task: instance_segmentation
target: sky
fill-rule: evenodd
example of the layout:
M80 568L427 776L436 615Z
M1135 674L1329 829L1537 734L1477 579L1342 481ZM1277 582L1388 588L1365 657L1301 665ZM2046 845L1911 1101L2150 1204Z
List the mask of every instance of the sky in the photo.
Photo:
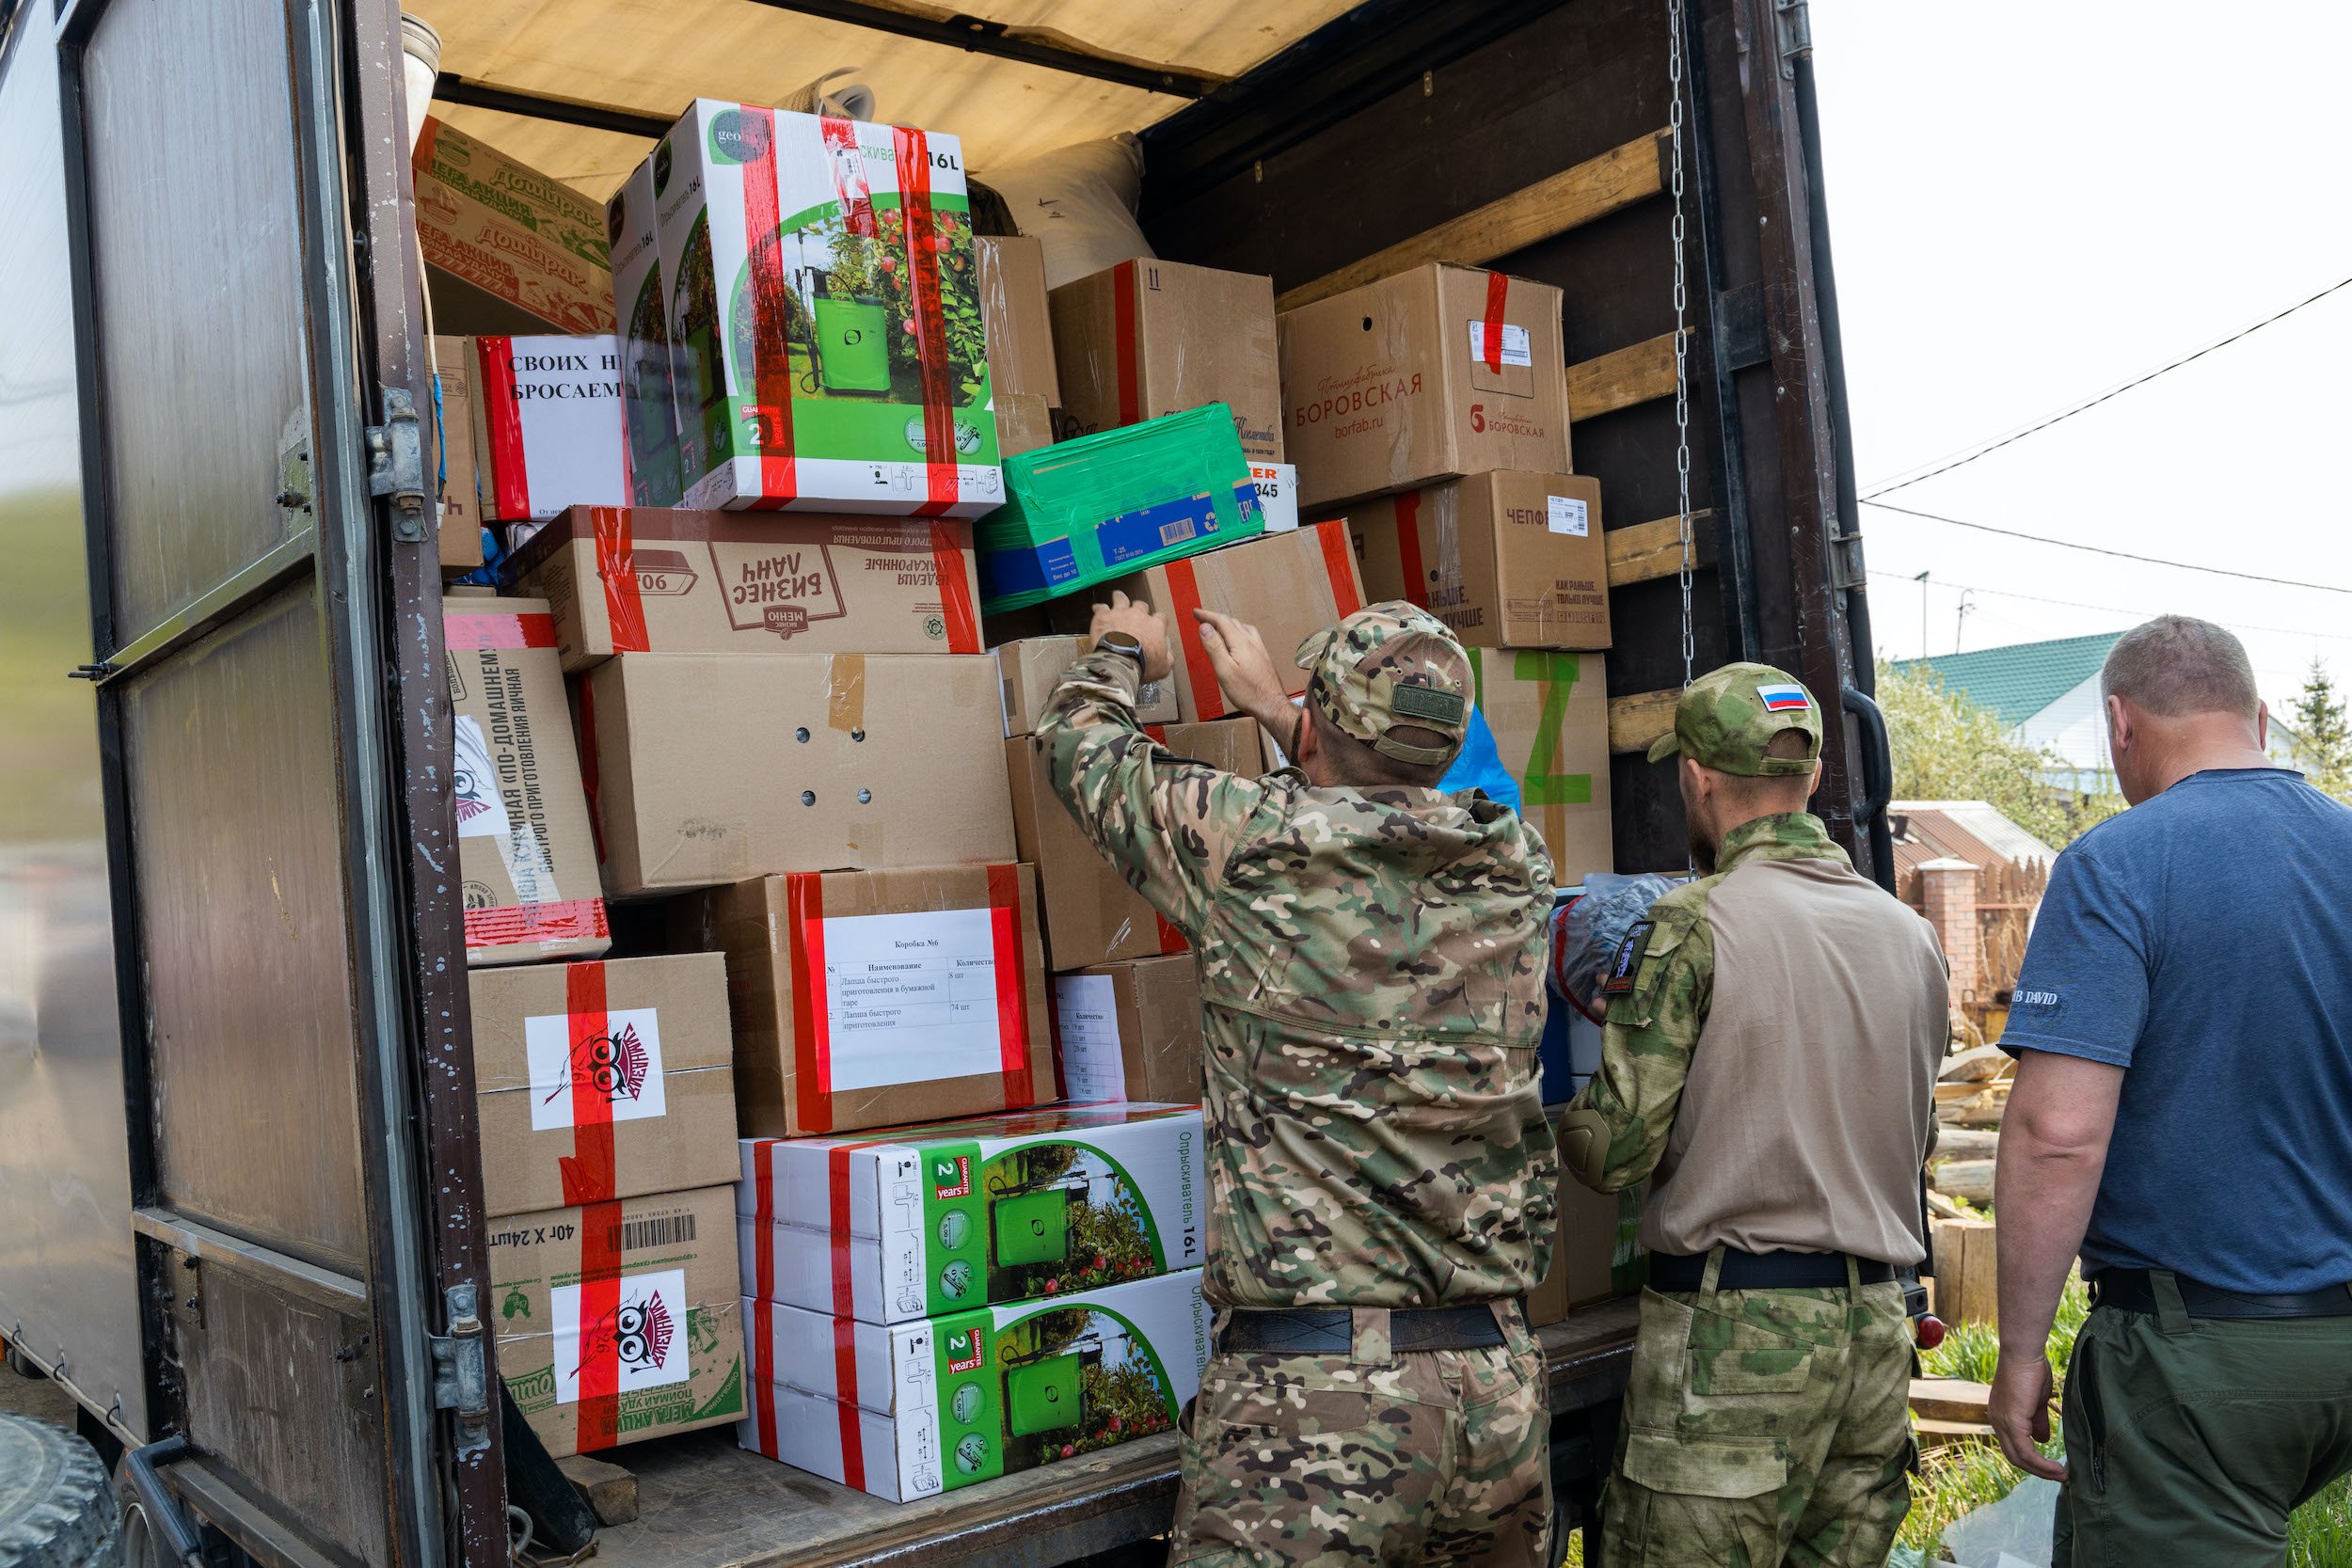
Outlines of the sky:
M2352 54L2352 6L2289 0L2235 8L2153 0L1981 0L1963 8L1855 0L1816 0L1810 5L1834 257L1862 493L2096 395L2352 277L2352 204L2344 195L2352 132L2340 64ZM2206 357L1962 468L1881 498L1891 503L2037 535L2291 580L2285 587L2137 563L1863 508L1877 651L1900 657L2005 644L2125 628L2160 611L2198 614L2239 632L2274 711L2293 699L2315 656L2352 683L2352 499L2338 475L2352 410L2352 287ZM1924 621L1917 573L1930 573Z

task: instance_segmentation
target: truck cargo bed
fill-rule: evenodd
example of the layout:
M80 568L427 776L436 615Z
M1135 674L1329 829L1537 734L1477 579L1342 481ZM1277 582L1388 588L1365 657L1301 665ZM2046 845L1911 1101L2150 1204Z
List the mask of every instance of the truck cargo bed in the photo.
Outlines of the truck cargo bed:
M608 1568L874 1568L886 1564L1057 1564L1147 1539L1168 1528L1176 1489L1176 1435L1170 1433L1123 1446L1086 1461L1054 1465L900 1506L738 1449L730 1430L691 1434L607 1455L637 1474L641 1514L635 1523L600 1531L597 1560ZM1540 1332L1549 1365L1555 1415L1588 1408L1623 1393L1638 1307L1630 1299L1599 1304Z

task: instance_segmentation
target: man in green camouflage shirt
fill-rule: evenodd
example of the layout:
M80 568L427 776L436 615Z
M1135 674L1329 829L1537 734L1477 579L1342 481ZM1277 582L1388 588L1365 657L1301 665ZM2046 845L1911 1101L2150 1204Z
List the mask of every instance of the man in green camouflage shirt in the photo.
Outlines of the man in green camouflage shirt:
M1095 646L1057 687L1039 734L1056 789L1094 845L1191 943L1202 990L1209 1201L1204 1292L1218 1311L1218 1343L1185 1424L1171 1562L1292 1568L1432 1563L1549 1568L1548 1385L1520 1300L1549 1266L1558 1168L1536 1083L1550 863L1516 814L1476 793L1448 797L1434 788L1467 734L1470 660L1439 621L1402 602L1372 606L1302 643L1295 663L1311 673L1304 709L1293 706L1254 628L1202 611L1203 641L1229 701L1273 733L1299 765L1257 780L1175 757L1139 730L1133 713L1139 681L1168 673L1167 627L1149 607L1117 594L1094 615Z
M1601 1067L1561 1124L1563 1163L1583 1183L1608 1193L1650 1179L1640 1232L1651 1268L1615 1463L1603 1509L1606 1568L1725 1564L1880 1568L1909 1507L1911 1341L1898 1272L1925 1259L1919 1174L1933 1139L1932 1089L1946 1042L1947 972L1926 922L1857 873L1804 805L1818 780L1821 714L1804 686L1770 666L1733 663L1693 682L1650 759L1680 753L1680 784L1700 878L1660 899L1620 946L1602 987L1609 1001Z

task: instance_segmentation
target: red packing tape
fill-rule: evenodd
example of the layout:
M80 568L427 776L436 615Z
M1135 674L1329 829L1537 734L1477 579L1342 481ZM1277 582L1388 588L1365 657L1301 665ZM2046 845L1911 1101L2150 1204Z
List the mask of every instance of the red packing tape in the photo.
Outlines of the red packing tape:
M524 445L513 364L512 339L506 336L485 336L478 340L483 386L480 390L489 437L494 490L500 519L527 520L532 515Z
M793 998L795 1095L799 1133L829 1132L833 1126L825 977L823 945L823 897L820 873L794 873L786 877L787 934L787 942Z
M1137 272L1141 263L1132 261L1114 269L1114 370L1120 414L1119 425L1132 425L1143 420L1142 377L1138 349Z
M602 585L607 614L609 638L614 653L649 651L650 645L633 553L633 533L629 511L625 508L594 508L590 510L596 574Z
M1428 607L1427 578L1418 525L1421 491L1411 490L1399 493L1393 500L1396 535L1406 600L1425 610Z
M940 242L930 189L930 166L926 135L920 130L895 126L892 131L902 222L914 298L913 315L923 409L927 500L914 515L937 515L957 502L959 493L953 388L940 290Z
M580 1214L580 1275L577 1341L580 1357L577 1370L577 1449L584 1453L609 1448L616 1444L619 1381L619 1324L623 1206L615 1200L584 1206Z
M935 520L930 525L935 571L940 590L948 653L955 654L977 654L982 651L977 615L969 573L970 554L961 539L958 524Z
M850 1155L855 1148L872 1147L868 1144L836 1146L828 1159L834 1315L835 1397L845 1484L863 1491L865 1481L850 1263Z
M1214 669L1200 639L1200 625L1195 613L1201 602L1192 560L1183 559L1168 562L1163 569L1168 588L1169 614L1182 656L1198 720L1206 721L1221 717L1228 712Z
M759 1139L753 1144L755 1221L754 1240L755 1282L752 1308L753 1342L748 1354L753 1380L754 1421L757 1450L772 1458L777 1456L777 1425L772 1358L773 1299L775 1288L773 1251L770 1239L774 1221L772 1167L774 1140Z
M1027 1028L1025 958L1022 919L1022 871L1016 864L993 864L987 866L1004 1105L1008 1109L1025 1108L1037 1103L1031 1082Z
M751 284L748 299L753 318L753 403L759 434L760 498L752 510L779 510L798 494L787 323L792 297L782 265L775 118L772 110L741 104L744 136L758 151L741 166L746 245Z
M583 676L567 682L567 690L572 699L582 785L595 855L600 868L606 861L605 838L601 819L599 754L592 679Z
M828 162L846 232L871 239L880 233L854 121L839 117L820 117L820 136L827 152Z
M600 897L531 905L512 905L466 910L464 919L467 946L475 949L520 943L607 939L610 933L604 904Z
M1336 619L1344 619L1362 608L1354 570L1349 538L1343 522L1333 520L1312 526L1322 552L1333 600Z
M507 651L557 646L552 615L547 612L510 613L443 610L445 645L452 649L494 650Z
M1500 374L1502 367L1503 339L1503 320L1508 285L1507 276L1498 271L1488 273L1486 308L1482 325L1482 342L1486 365L1490 372Z
M614 1070L607 1003L606 965L597 959L565 965L567 1029L566 1070L575 1153L558 1160L566 1206L607 1202L618 1196L612 1098L597 1081L598 1069Z

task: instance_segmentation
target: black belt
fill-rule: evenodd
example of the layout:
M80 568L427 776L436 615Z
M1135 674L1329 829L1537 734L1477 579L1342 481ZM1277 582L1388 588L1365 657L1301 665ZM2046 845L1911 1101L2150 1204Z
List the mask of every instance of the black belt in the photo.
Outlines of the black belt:
M1353 1311L1345 1307L1304 1307L1279 1309L1232 1309L1218 1342L1218 1350L1264 1352L1290 1354L1345 1354L1353 1347ZM1506 1343L1493 1306L1485 1303L1450 1307L1389 1309L1391 1350L1397 1352L1480 1349Z
M2235 1292L2203 1285L2176 1274L2175 1280L2185 1312L2192 1318L2225 1320L2292 1319L2352 1316L2352 1287L2337 1286L2309 1292L2275 1294ZM2089 1282L2093 1306L2152 1315L2161 1310L2150 1270L2109 1267L2093 1275Z
M1857 1280L1864 1285L1894 1281L1897 1270L1885 1261L1852 1258L1843 1253L1806 1253L1785 1251L1752 1253L1725 1248L1716 1284L1718 1290L1820 1289L1843 1288L1849 1283L1848 1261L1853 1262ZM1652 1254L1648 1260L1648 1286L1658 1291L1692 1292L1701 1290L1708 1255Z

